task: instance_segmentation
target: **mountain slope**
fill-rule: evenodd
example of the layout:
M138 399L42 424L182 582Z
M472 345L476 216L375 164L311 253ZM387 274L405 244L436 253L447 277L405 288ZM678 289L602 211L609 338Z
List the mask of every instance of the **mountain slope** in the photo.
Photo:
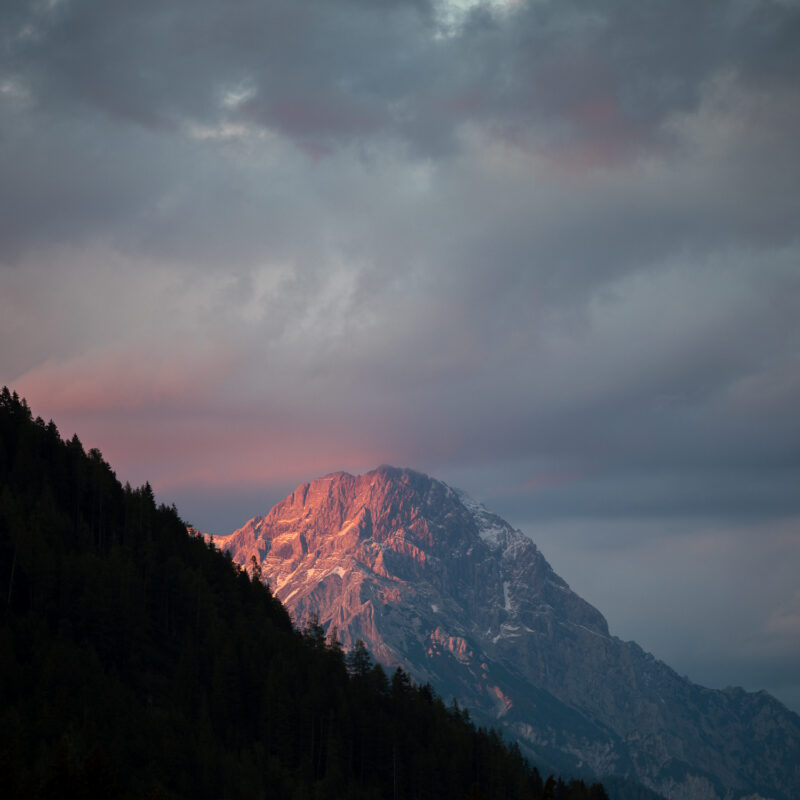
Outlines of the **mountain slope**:
M426 687L413 687L405 673L396 671L391 680L360 650L346 657L315 624L298 633L285 610L268 589L185 528L175 509L156 504L149 484L137 490L122 486L97 450L85 452L77 437L64 443L54 424L33 418L26 404L5 388L0 391L0 782L3 798L277 798L291 800L374 800L380 798L532 800L544 790L539 774L492 731L476 729L458 708L448 708ZM602 788L574 780L564 787L571 800L596 800L605 796Z
M409 470L383 467L359 477L339 472L302 485L264 516L255 518L228 537L215 538L241 564L255 556L265 578L299 624L314 614L348 646L362 638L378 660L387 665L403 664L419 681L430 681L444 696L454 695L482 718L499 722L542 762L631 777L675 800L739 797L755 793L778 800L800 797L800 719L766 693L749 694L739 690L713 691L691 683L635 645L610 636L605 618L556 575L531 540L469 498L441 482Z

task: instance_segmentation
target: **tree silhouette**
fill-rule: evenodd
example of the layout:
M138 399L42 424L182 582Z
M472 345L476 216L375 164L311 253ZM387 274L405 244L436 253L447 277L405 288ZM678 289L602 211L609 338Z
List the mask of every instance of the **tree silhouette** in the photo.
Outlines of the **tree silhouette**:
M157 504L151 486L122 486L97 449L85 452L77 436L63 442L55 425L33 418L26 402L5 388L0 392L0 597L0 784L4 797L325 798L411 798L532 800L542 791L540 774L495 732L476 728L457 705L447 708L429 685L418 687L401 668L389 679L360 641L346 657L332 628L329 639L316 616L298 633L286 611L251 566L250 575L186 527L175 508Z

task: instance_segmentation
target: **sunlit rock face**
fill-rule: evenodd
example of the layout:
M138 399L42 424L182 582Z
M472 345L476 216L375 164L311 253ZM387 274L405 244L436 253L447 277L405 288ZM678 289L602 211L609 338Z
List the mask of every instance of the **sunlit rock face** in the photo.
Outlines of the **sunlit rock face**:
M574 593L552 569L530 539L456 489L414 471L383 467L359 477L340 472L302 485L263 517L256 517L228 537L216 537L216 543L245 566L255 554L264 577L301 627L312 613L348 647L362 638L378 661L391 668L400 664L420 682L428 681L447 700L454 696L481 721L499 725L537 760L553 768L629 776L675 800L718 800L754 795L781 800L800 798L800 719L767 694L709 690L688 681L635 645L610 636L604 616Z

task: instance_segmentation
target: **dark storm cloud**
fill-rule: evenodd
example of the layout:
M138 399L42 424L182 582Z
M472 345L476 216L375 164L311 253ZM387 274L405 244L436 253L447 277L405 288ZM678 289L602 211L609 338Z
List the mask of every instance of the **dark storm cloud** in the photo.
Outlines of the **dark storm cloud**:
M142 3L138 4L72 3L30 4L27 14L18 11L7 24L10 61L31 83L44 102L69 106L77 102L99 109L110 117L166 130L187 119L215 122L225 101L242 107L242 116L252 117L302 140L347 138L364 128L367 132L388 122L386 105L423 78L424 64L416 64L416 43L428 16L420 3L365 4L360 2L276 2L238 4L234 15L226 5L213 2ZM401 83L395 76L398 72L406 75ZM236 92L247 92L236 101Z
M453 128L466 121L487 120L511 137L541 123L560 138L594 139L623 148L650 140L667 114L696 107L704 80L728 69L744 82L792 84L798 73L797 39L800 23L797 7L784 2L740 3L535 2L515 6L505 15L477 5L453 35L442 36L435 9L426 3L294 2L275 0L270 3L238 2L235 12L216 2L110 4L101 2L9 4L5 12L5 50L11 70L28 81L41 102L71 107L77 100L116 118L159 129L173 127L185 119L216 122L226 96L235 116L278 130L305 147L323 150L379 135L403 137L422 150L454 143Z
M445 36L435 8L426 3L284 2L237 4L236 13L215 2L114 4L57 2L4 5L4 86L25 96L6 115L3 178L8 190L2 245L8 260L43 232L55 239L117 230L123 241L142 231L140 246L197 259L215 250L207 232L209 219L250 263L259 247L274 246L288 209L295 215L317 187L310 181L296 207L271 170L255 188L229 149L227 163L218 168L219 150L185 140L186 125L212 132L225 125L278 134L318 159L355 146L357 159L383 158L374 148L393 140L414 160L464 152L463 130L476 124L492 139L585 166L609 165L650 152L681 152L674 129L663 129L668 118L697 109L710 80L729 74L734 86L762 86L767 93L796 89L798 8L786 3L739 4L535 2L516 5L505 13L477 6ZM791 238L798 213L796 160L784 158L798 130L797 112L772 124L771 157L752 175L745 151L739 168L704 185L679 184L655 196L645 183L579 199L574 212L553 221L553 211L487 220L488 236L460 236L464 252L450 251L462 270L493 257L520 275L545 262L560 276L552 284L574 284L659 257L679 239L686 247L716 236ZM483 193L478 191L468 211L480 234ZM342 174L340 194L356 204L362 199ZM759 203L731 201L745 190L759 196ZM707 191L719 193L711 205L719 220L709 219ZM775 114L774 105L765 101L752 114ZM451 215L440 222L461 225L463 215ZM591 270L585 269L587 249L593 253ZM554 201L574 205L574 197L563 196ZM253 205L266 210L253 220Z

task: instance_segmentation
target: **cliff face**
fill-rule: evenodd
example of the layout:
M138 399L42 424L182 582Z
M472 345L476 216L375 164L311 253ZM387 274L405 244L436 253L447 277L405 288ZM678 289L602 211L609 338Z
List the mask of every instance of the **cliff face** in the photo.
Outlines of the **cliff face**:
M429 681L444 698L455 697L481 720L501 725L536 758L557 768L587 768L597 773L629 776L675 800L707 800L754 795L781 800L800 797L800 719L767 694L709 690L687 681L635 645L610 636L602 614L575 594L553 570L531 540L469 498L441 482L409 470L382 467L359 477L339 472L302 485L263 517L256 517L231 535L215 541L243 565L255 554L265 578L300 626L312 613L348 647L360 638L385 666L403 665L419 682Z

